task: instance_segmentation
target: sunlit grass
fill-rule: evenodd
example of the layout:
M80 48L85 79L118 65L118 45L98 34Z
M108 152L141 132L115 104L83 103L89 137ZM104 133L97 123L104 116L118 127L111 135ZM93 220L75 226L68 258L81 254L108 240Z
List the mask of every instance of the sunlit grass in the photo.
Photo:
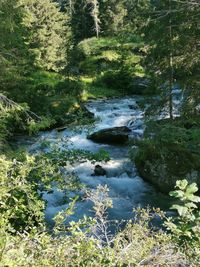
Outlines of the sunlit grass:
M101 86L95 86L90 84L90 85L85 88L82 93L81 97L83 101L86 101L90 99L96 99L111 98L123 96L123 94L118 90L113 89Z
M43 85L47 85L53 87L57 87L55 86L65 78L63 76L59 74L54 72L50 72L38 70L39 71L32 72L30 76L30 80L34 83L35 86Z

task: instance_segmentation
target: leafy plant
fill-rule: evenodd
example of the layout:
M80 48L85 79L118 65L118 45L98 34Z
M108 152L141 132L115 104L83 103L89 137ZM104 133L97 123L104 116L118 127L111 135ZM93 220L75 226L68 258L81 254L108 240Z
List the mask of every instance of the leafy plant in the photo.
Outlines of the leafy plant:
M106 162L110 160L110 157L108 152L103 149L100 149L97 153L93 153L89 151L79 149L73 150L69 150L71 149L64 150L57 148L56 148L51 151L40 155L43 156L49 159L53 164L57 164L59 166L65 166L66 164L66 162L73 163L71 164L78 162L85 161L89 160L94 162L99 161L104 161Z
M171 231L173 238L176 242L182 246L188 248L185 250L187 254L187 249L193 249L193 256L200 257L200 212L197 204L200 203L200 197L194 194L199 190L196 183L189 184L187 180L180 180L176 182L176 191L170 192L170 196L176 198L180 201L171 207L171 209L176 210L178 214L178 216L174 218L170 217L165 223L167 229Z

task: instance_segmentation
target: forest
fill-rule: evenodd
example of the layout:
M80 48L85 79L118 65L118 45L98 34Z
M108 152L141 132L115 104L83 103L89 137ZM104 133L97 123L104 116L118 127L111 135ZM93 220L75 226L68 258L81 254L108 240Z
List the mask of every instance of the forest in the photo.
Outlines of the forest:
M78 266L93 267L169 266L174 267L200 267L200 91L200 0L0 0L0 214L0 266L5 267L74 267Z

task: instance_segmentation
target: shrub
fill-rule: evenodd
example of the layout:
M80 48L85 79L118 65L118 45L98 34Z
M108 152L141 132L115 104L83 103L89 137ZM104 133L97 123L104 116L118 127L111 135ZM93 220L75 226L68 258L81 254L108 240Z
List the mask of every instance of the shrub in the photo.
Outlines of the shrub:
M197 182L198 186L200 183L199 177L200 165L200 157L198 148L200 132L199 128L195 126L189 129L182 126L185 124L187 125L186 119L183 124L179 119L170 122L162 121L150 124L146 130L145 139L140 142L138 142L139 148L135 156L132 157L135 161L137 167L141 175L156 186L163 192L168 192L172 190L177 180L184 176L191 182Z
M77 47L77 48L81 55L82 53L82 57L87 57L92 55L96 55L100 53L104 49L112 49L113 47L115 48L120 45L118 40L115 38L97 38L93 37L95 38L85 39L85 40L80 42Z
M200 261L200 212L197 205L200 201L200 197L194 194L199 190L196 183L189 184L187 180L176 181L175 191L170 192L170 196L171 196L179 200L179 202L171 207L171 209L176 210L178 214L176 218L169 217L165 223L167 227L171 232L173 238L188 256L192 258L193 262L197 264L196 267Z
M79 81L75 80L66 79L62 81L61 81L56 85L55 90L56 94L67 95L65 94L76 97L80 96L84 88L83 84Z
M1 187L0 191L1 207L0 209L1 213L1 222L6 223L6 229L11 232L18 231L29 231L33 227L43 222L44 215L43 213L44 207L44 203L40 200L35 188L36 185L32 182L32 184L29 178L34 167L34 163L33 158L29 157L24 163L21 163L16 160L7 160L4 156L0 156L0 163Z
M97 78L94 82L95 85L100 86L104 86L108 88L115 89L125 93L123 94L125 94L131 91L132 87L131 84L132 78L129 72L124 69L123 70L117 71L108 71L106 72L102 75Z
M67 210L58 214L55 219L56 222L53 236L46 232L40 232L35 228L30 232L19 234L13 236L2 227L0 232L4 232L4 238L1 244L2 251L1 258L2 266L103 266L107 266L111 267L118 266L141 266L145 265L150 266L195 266L196 261L191 258L187 259L183 252L181 252L176 244L172 242L171 236L150 226L151 219L155 216L163 216L161 212L155 210L153 215L149 209L138 209L136 219L127 223L124 229L114 235L110 232L109 227L110 223L107 219L107 209L113 206L108 194L109 192L107 187L100 186L95 190L88 193L88 199L94 203L94 209L95 217L91 218L85 217L77 222L70 222L68 226L64 225L65 219L73 213L75 202L73 201ZM63 231L69 234L64 236Z

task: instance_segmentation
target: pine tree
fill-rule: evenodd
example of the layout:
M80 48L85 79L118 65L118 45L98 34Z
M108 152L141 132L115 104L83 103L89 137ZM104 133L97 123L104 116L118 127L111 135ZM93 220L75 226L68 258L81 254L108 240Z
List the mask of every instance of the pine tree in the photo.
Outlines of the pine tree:
M73 39L75 44L76 44L83 40L87 38L93 37L94 35L93 27L94 23L93 19L91 15L91 9L87 2L87 0L74 0L73 8L73 12L71 18L71 24Z
M189 93L190 97L186 99L186 104L191 103L191 95L198 95L197 90L198 90L199 78L197 74L199 70L200 62L199 48L200 40L200 5L194 5L194 2L190 1L183 1L183 2L172 0L165 0L163 1L154 1L149 12L148 17L149 23L146 29L146 36L150 42L151 46L150 53L148 58L149 66L154 73L159 84L164 86L165 90L161 90L165 96L165 99L168 104L168 107L170 118L173 118L173 102L172 100L174 83L178 83L183 89L186 88ZM192 89L192 84L195 84L193 90Z
M125 19L127 15L127 6L126 8L127 1L123 0L100 0L99 3L100 17L102 33L107 36L112 36L117 34L123 30L124 30L124 25Z
M23 74L27 71L27 66L29 66L29 54L27 46L24 42L24 37L29 35L26 29L22 24L23 15L23 11L19 4L19 1L13 0L2 0L0 3L0 56L0 62L1 60L0 69L0 91L4 93L9 91L13 88L17 86L18 82L22 79Z
M35 65L47 70L60 71L66 67L67 63L67 51L70 44L70 36L71 34L69 25L69 17L64 13L60 11L58 4L54 3L50 0L22 0L22 5L26 13L23 23L29 29L30 35L27 41L30 50L33 54L35 58Z

